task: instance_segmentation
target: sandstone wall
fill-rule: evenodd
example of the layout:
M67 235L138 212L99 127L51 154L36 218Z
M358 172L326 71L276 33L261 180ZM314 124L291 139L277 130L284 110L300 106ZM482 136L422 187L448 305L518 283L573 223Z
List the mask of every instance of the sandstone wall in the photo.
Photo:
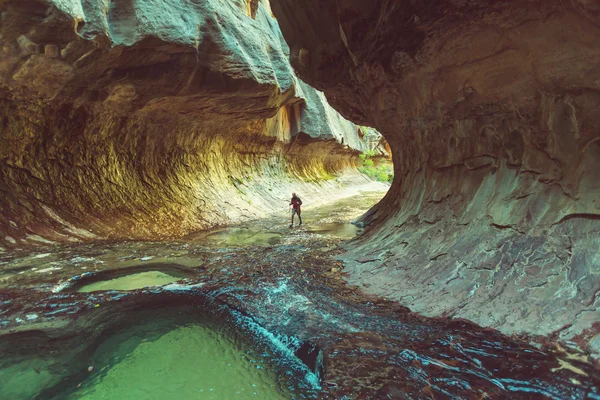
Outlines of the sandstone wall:
M395 299L423 314L461 317L511 333L553 334L600 350L600 255L600 1L396 1L276 0L271 5L291 49L291 60L300 77L324 92L332 105L348 118L359 124L369 124L381 131L392 147L396 179L388 195L368 216L373 228L357 247L349 249L346 262L353 283L363 284L366 290Z
M33 243L100 238L135 238L150 239L176 237L198 229L264 215L283 202L294 188L300 191L318 190L321 182L354 166L355 154L365 146L358 139L356 126L339 116L316 91L296 78L288 61L288 49L266 2L227 1L77 0L10 0L0 2L0 210L0 246L13 247Z

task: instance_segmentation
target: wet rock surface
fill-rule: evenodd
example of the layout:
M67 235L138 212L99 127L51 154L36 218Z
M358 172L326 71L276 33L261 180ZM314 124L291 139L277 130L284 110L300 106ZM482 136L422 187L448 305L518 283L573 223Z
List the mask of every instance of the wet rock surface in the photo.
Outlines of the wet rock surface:
M416 311L432 316L451 315L500 329L505 333L522 332L567 338L598 354L598 323L600 319L599 218L600 117L598 113L600 81L600 3L596 1L533 1L521 2L485 1L395 1L277 0L271 5L291 50L291 61L300 77L323 92L338 111L355 122L374 126L385 136L394 153L395 181L388 195L365 220L373 225L360 245L349 247L345 262L353 284L363 284L366 291L394 299Z
M211 305L199 307L204 310L221 307L244 316L263 332L292 351L308 371L320 372L320 390L313 390L306 386L306 374L296 372L296 397L345 398L584 398L600 397L600 376L585 354L564 350L565 345L546 341L535 346L528 344L529 338L509 337L466 321L423 317L394 302L364 293L360 288L345 284L347 275L339 258L341 239L310 233L310 225L322 222L305 209L305 228L287 229L287 216L255 222L250 228L264 227L282 235L278 245L225 246L203 239L175 242L129 242L81 244L57 248L44 252L2 255L0 270L5 276L0 287L0 320L2 343L21 342L20 354L39 349L46 337L72 335L83 327L99 334L112 317L127 318L127 309L149 309L210 301ZM78 293L67 289L94 274L112 270L118 275L136 271L144 265L155 270L187 270L188 277L166 286L129 291ZM341 211L326 222L343 222L358 217L369 205L364 194L332 208ZM80 366L86 365L85 352L80 354ZM70 379L67 383L75 386L80 380ZM3 355L14 354L3 347ZM35 265L43 264L42 273ZM83 370L78 379L89 373ZM26 342L25 337L38 337ZM77 336L83 343L87 338Z

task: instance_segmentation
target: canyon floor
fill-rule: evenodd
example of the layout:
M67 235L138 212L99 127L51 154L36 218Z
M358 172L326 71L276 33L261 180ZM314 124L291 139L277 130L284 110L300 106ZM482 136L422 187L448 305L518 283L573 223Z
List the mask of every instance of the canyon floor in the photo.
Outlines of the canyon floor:
M384 185L365 185L348 191L349 197L303 210L304 226L289 228L289 215L282 211L268 218L191 235L182 240L167 242L99 242L48 247L43 249L14 251L0 255L0 354L0 399L166 398L176 392L180 398L227 398L226 390L237 390L234 398L333 398L337 399L424 398L549 398L600 399L600 378L587 356L559 343L532 343L527 337L510 337L463 320L423 317L398 304L366 293L346 282L343 254L361 230L351 223L385 195ZM223 352L250 365L244 372L219 375L228 377L220 384L202 386L202 380L217 364L207 356L204 366L195 365L205 354L186 354L202 345L216 349L225 342L234 344ZM191 332L200 329L218 332L212 340L192 338ZM181 374L164 375L178 364ZM256 369L265 370L265 376L255 375ZM242 379L248 378L249 386L243 388ZM183 384L186 391L175 391Z

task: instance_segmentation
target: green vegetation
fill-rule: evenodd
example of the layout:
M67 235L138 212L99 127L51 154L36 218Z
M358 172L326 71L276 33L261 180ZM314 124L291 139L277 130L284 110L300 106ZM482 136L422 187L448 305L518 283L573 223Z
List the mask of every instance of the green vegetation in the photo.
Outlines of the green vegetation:
M363 164L357 169L362 173L366 175L370 178L378 181L391 183L394 177L393 170L391 163L383 163L377 166L376 167L372 157L376 156L375 150L368 150L359 156Z

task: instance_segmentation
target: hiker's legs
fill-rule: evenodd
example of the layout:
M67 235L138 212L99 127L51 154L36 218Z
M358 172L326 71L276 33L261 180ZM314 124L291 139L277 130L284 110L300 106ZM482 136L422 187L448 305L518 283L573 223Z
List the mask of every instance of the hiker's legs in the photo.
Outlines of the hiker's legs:
M301 211L299 210L297 210L298 215L299 219L299 225L302 225Z
M297 210L293 209L292 208L291 221L290 227L292 227L294 222L294 216L296 212L296 211Z

